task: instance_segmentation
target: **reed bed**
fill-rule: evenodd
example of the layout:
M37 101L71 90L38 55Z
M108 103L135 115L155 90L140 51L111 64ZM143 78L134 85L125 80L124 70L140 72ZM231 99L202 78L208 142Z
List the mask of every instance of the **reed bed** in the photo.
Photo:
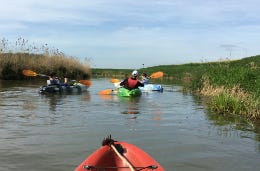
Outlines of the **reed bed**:
M56 72L58 77L65 77L63 76L74 78L74 79L79 78L89 79L91 72L90 67L88 62L83 62L85 63L80 62L77 58L73 57L69 57L64 54L57 49L50 49L47 45L41 46L43 47L37 49L35 46L27 45L28 41L20 38L14 43L19 47L14 47L10 45L6 39L3 39L0 44L0 79L22 79L26 78L22 74L22 69L27 69L32 70L36 72L48 75L52 72ZM8 47L12 47L12 50L8 49Z

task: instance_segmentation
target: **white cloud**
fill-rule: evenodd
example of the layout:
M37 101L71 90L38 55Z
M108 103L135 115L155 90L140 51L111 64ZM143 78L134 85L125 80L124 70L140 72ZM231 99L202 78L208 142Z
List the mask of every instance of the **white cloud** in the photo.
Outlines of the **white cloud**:
M247 54L257 54L260 50L258 46L260 39L259 30L260 26L259 9L260 1L256 0L213 0L209 1L199 0L189 1L191 0L146 0L140 1L126 0L122 1L116 0L79 0L75 1L67 0L59 0L55 1L51 0L38 1L30 0L9 0L11 1L0 0L0 22L5 24L0 25L0 36L13 39L18 38L20 35L31 42L46 43L56 47L60 49L69 55L83 57L90 56L96 59L96 63L102 63L107 57L117 59L124 57L125 64L121 63L123 67L130 66L131 58L135 58L142 62L147 62L149 57L159 61L155 63L182 63L196 61L202 58L216 59L227 54L224 48L220 48L220 45L225 44L233 45L247 50ZM238 48L232 53L242 58L245 53L240 53ZM115 66L108 61L102 65Z

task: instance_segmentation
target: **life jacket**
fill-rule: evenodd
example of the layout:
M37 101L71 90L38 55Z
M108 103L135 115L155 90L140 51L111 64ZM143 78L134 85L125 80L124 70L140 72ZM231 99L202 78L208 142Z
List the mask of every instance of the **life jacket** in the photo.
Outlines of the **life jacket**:
M128 78L128 88L132 89L135 88L136 84L137 86L138 80L133 80L135 79Z

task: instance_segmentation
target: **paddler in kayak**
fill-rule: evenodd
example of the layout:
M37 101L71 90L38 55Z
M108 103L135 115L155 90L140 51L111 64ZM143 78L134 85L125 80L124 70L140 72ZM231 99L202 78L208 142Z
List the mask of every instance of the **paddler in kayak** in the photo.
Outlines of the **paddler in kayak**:
M147 75L146 73L142 73L141 77L142 77L141 83L145 84L149 84L150 79Z
M60 81L56 75L56 74L57 73L53 72L49 75L49 79L47 81L47 85L60 85Z
M136 70L135 69L132 73L132 76L129 78L127 78L120 83L120 86L122 86L127 89L130 90L135 89L139 87L143 87L145 85L142 83L137 79L138 75L138 71Z

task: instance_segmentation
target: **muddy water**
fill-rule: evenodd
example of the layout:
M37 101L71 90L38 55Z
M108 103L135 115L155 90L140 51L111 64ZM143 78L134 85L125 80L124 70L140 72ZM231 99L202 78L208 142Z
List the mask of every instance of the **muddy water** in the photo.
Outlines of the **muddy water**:
M111 134L114 139L131 143L143 149L156 159L166 170L185 171L190 170L194 171L199 170L235 170L239 171L246 170L256 171L260 170L260 150L259 133L254 132L252 128L241 121L224 119L208 113L198 98L179 92L180 87L166 86L164 93L153 92L144 94L139 98L132 99L120 98L114 95L110 96L101 96L96 93L102 90L113 87L107 79L95 79L89 91L80 94L64 95L41 95L37 93L39 86L45 82L0 82L0 171L14 170L25 171L44 171L73 170L79 163L100 146L102 139Z

